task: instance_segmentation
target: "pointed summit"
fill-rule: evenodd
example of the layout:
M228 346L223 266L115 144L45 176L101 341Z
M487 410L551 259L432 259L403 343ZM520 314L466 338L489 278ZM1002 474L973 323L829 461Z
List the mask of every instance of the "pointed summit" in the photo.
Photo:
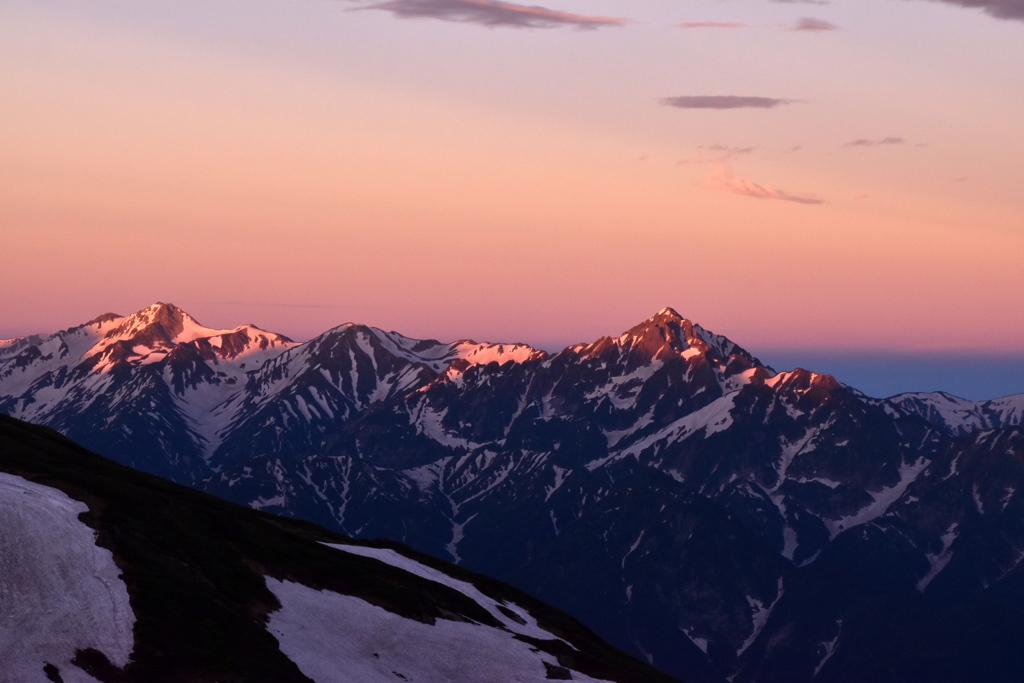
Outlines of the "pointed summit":
M748 352L726 337L712 332L682 316L674 309L670 307L665 307L645 322L632 329L635 330L650 324L679 328L689 347L697 349L704 353L710 351L723 359L727 359L734 355L752 361L757 365L761 364Z
M709 346L696 331L693 323L682 316L673 308L665 307L653 316L626 331L616 340L619 344L650 353L652 359L669 354L681 353L687 356L706 352Z
M646 364L651 361L679 355L686 358L706 352L709 347L695 332L693 324L673 309L666 306L653 316L631 328L617 337L603 337L591 344L574 347L578 353L584 356L606 357L619 356L630 358L630 363Z
M606 360L617 358L625 359L627 367L634 368L655 361L676 357L686 360L701 356L730 376L752 369L764 367L766 374L770 376L775 373L745 350L727 338L713 333L692 322L670 307L665 307L649 318L615 338L604 337L591 344L569 347L582 356L600 357Z
M108 332L105 337L110 340L122 340L151 348L172 345L176 342L189 340L216 332L205 328L183 310L171 304L158 302L124 318L119 325Z
M114 327L106 333L103 343L103 347L118 342L125 342L133 346L139 346L151 349L161 348L166 349L178 344L232 332L232 330L221 330L205 327L185 311L170 303L157 302L124 318Z
M681 321L685 319L676 310L670 307L664 307L650 319L653 320L663 318Z
M184 311L173 304L160 302L157 302L132 315L142 319L146 319L155 323L175 325L182 324L186 321L190 321L198 325L197 321Z

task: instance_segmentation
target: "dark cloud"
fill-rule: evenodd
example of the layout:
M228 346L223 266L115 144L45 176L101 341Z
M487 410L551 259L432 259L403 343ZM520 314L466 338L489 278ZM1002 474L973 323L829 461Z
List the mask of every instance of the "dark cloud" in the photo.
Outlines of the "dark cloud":
M722 109L755 108L769 109L782 105L797 102L795 100L750 96L738 96L721 95L717 96L686 96L666 97L659 100L663 105L687 109Z
M798 31L807 31L816 32L837 30L838 26L823 20L806 17L799 20L796 25L791 28L791 30Z
M718 164L712 175L705 179L702 184L705 188L761 199L772 199L812 205L824 204L824 201L816 197L808 195L796 195L773 187L735 176L726 164Z
M828 5L831 3L827 0L771 0L776 3L793 4L800 4L823 5Z
M967 8L980 9L992 16L1000 19L1024 21L1024 0L937 0Z
M685 22L678 24L678 26L685 29L706 28L739 28L745 25L741 23L731 22L702 21L700 22Z
M536 6L530 6L496 0L388 0L353 9L372 9L388 11L401 18L430 18L455 22L474 23L490 27L504 26L518 28L550 28L564 26L586 29L623 25L628 20L621 18L575 14Z
M878 140L867 139L861 138L845 144L846 147L869 147L876 146L901 145L905 143L904 137L886 137Z

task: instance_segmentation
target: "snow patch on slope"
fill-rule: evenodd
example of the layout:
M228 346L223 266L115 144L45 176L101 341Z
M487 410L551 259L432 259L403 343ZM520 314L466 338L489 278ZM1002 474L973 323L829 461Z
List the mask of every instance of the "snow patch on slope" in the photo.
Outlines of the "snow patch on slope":
M740 350L736 344L724 336L716 334L707 330L698 324L694 323L693 326L696 333L706 344L717 352L722 358L728 358L731 354Z
M630 409L634 406L636 396L650 378L664 366L664 360L656 360L641 366L626 374L611 377L607 382L598 386L583 396L587 401L607 398L616 409Z
M901 497L908 487L929 464L923 457L914 462L901 465L899 472L900 479L894 486L877 491L866 491L874 500L856 513L836 520L823 520L828 528L832 538L842 531L873 520L885 513L891 505Z
M948 529L946 533L941 537L942 549L938 554L929 554L926 556L931 566L928 572L917 584L917 590L923 592L930 583L945 567L951 559L953 555L951 548L953 543L959 535L958 529L958 523L954 522Z
M783 579L779 578L777 584L777 595L770 605L766 605L756 598L749 596L745 596L751 613L752 632L741 646L737 652L737 656L742 655L757 638L763 630L773 610L782 597L784 590Z
M420 577L446 586L462 593L476 602L489 612L510 631L535 638L547 640L556 638L551 633L541 628L527 611L514 604L502 603L503 608L513 611L525 622L521 624L506 616L498 607L498 602L486 596L470 583L456 579L439 570L429 567L402 555L394 550L338 544L324 544L342 551L366 557L370 557Z
M110 551L95 545L95 532L77 518L89 508L58 490L6 473L0 473L0 660L3 681L48 681L42 669L47 662L58 667L65 682L95 680L70 663L79 649L94 648L102 652L118 667L126 666L133 649L134 618L126 588Z
M837 643L841 634L842 620L838 620L836 623L837 631L836 636L830 641L822 642L819 646L824 652L823 657L817 665L813 675L816 676L831 658L835 651Z
M265 577L267 585L283 606L269 615L268 629L279 641L281 650L296 663L302 673L319 683L350 681L393 683L397 680L466 682L497 681L512 683L541 683L547 680L545 663L558 665L552 655L534 652L531 645L515 639L509 632L477 624L438 619L433 625L407 619L356 597L310 588L302 584ZM597 681L573 670L573 681Z
M703 430L705 438L729 428L733 422L732 410L738 393L734 392L720 397L709 404L673 422L664 428L632 444L628 448L591 462L586 465L587 469L592 471L608 463L631 455L637 458L647 449L663 441L681 441Z

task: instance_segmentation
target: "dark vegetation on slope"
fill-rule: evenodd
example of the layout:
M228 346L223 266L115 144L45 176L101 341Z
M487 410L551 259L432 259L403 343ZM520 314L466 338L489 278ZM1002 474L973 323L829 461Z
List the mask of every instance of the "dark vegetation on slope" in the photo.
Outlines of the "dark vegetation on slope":
M98 532L97 544L111 550L122 572L136 617L133 660L121 671L97 651L81 651L75 663L105 683L179 681L276 682L309 681L279 649L276 639L265 629L266 615L281 606L264 584L263 575L356 596L395 613L430 624L439 619L469 620L498 627L492 616L460 592L370 559L337 551L320 542L342 542L392 548L474 585L490 597L517 603L533 613L540 624L579 648L574 652L558 641L528 641L536 647L555 654L563 665L595 677L624 681L672 681L669 677L611 647L573 619L508 586L387 541L358 542L315 525L255 511L128 468L83 449L56 432L0 415L0 470L61 490L91 508L81 519ZM60 677L56 669L47 672L52 681Z

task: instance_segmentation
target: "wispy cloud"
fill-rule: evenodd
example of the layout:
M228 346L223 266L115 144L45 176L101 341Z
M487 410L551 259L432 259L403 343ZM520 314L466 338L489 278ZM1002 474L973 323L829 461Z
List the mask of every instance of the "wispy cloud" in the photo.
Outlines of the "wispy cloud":
M797 102L797 100L750 96L716 95L718 96L681 96L660 98L659 102L664 105L674 107L688 109L723 109L754 108L769 109L782 105Z
M1024 21L1024 0L939 0L939 1L957 5L967 8L980 9L992 16L1000 19Z
M759 199L769 199L787 201L812 205L824 204L824 201L816 197L808 195L796 195L773 187L735 176L726 164L718 163L711 175L701 183L705 188L742 195Z
M832 4L827 0L772 0L773 2L787 4L800 4L823 5L827 5Z
M744 147L739 147L716 144L706 146L706 149L710 151L723 153L729 156L750 154L754 151L754 147L750 146Z
M677 165L707 164L714 163L721 163L738 156L752 154L756 148L751 146L743 147L739 147L716 144L706 146L702 145L698 147L699 153L695 156L677 160Z
M740 28L745 26L741 23L731 22L703 21L697 22L683 22L677 25L681 28L687 29L706 28Z
M860 138L845 144L844 147L865 147L882 146L901 145L905 143L904 137L886 137L877 140Z
M806 17L799 20L790 30L796 31L819 32L838 30L839 27L827 21L814 18Z
M536 28L550 28L566 26L582 29L589 29L626 24L628 20L623 18L575 14L532 5L528 6L499 0L388 0L354 8L358 10L372 9L388 11L401 18L429 18L455 22L473 23L491 27Z

